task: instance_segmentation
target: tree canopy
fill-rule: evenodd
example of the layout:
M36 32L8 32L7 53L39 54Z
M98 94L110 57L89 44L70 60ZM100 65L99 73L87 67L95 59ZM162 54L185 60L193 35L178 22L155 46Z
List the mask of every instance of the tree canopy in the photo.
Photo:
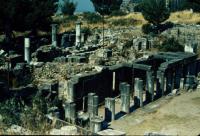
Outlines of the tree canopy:
M4 32L7 36L13 31L19 31L32 30L36 29L47 30L48 27L52 20L51 16L54 14L55 10L55 8L54 1L50 0L2 0L0 6L0 30Z
M120 9L120 5L122 4L122 0L91 0L94 6L96 12L100 13L102 15L108 15L112 13L112 12Z
M200 12L200 1L198 0L186 0L183 5L183 8L190 8L194 10L196 12Z
M168 19L170 15L169 9L166 8L166 5L164 1L162 0L144 0L141 4L142 13L145 19L146 20L150 23L151 23L156 26L157 26L161 23Z
M61 8L61 12L66 15L73 15L76 9L77 3L72 2L74 1L69 0L65 0Z

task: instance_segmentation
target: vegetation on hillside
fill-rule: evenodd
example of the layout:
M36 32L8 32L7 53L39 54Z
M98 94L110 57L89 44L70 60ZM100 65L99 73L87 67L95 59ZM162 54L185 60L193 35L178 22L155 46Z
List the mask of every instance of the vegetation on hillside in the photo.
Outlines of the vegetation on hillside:
M198 0L186 0L183 4L183 9L193 9L193 11L198 12L200 12L200 1Z
M49 30L50 26L52 22L52 15L54 14L55 10L55 6L53 1L51 0L2 0L0 6L0 31L4 33L5 35L5 40L4 44L6 48L14 44L13 38L15 37L13 31L19 31L21 32L30 31L34 34L36 34L37 30L41 30L45 31Z
M65 0L64 3L64 4L61 8L61 12L65 15L71 15L69 16L73 15L76 9L77 3L72 2L74 1L69 0Z
M114 11L116 11L120 9L120 5L122 4L122 0L91 0L91 1L93 4L96 12L100 13L102 15L108 15L112 13Z

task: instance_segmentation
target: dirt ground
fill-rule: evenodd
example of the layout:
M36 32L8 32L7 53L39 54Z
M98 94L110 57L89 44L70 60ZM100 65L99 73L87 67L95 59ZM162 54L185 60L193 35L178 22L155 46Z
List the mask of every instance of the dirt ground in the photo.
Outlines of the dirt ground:
M181 92L181 94L177 96L167 96L152 103L147 105L143 108L141 108L133 112L122 117L117 120L112 122L109 127L118 130L123 131L127 133L127 135L142 135L154 132L159 134L168 135L199 135L200 133L200 90L196 90L198 91L190 92Z

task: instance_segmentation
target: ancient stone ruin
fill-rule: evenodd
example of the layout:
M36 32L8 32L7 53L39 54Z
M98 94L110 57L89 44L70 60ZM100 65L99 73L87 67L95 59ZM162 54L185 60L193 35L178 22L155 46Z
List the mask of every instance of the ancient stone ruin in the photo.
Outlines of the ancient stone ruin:
M33 94L37 91L42 92L43 95L53 101L56 96L60 103L60 107L54 105L48 109L47 117L51 120L54 118L61 124L70 124L76 126L77 131L82 131L87 134L95 134L104 135L109 133L124 135L125 133L118 130L110 130L106 124L115 120L119 119L121 115L129 114L135 109L142 107L166 95L172 94L174 90L186 89L185 90L195 89L197 85L196 77L200 71L200 60L191 48L186 45L185 52L161 52L151 55L145 58L141 58L137 59L129 54L128 59L124 55L130 48L136 51L151 49L152 39L141 37L131 39L131 47L122 47L121 53L116 47L112 48L101 48L101 38L95 38L91 40L93 44L83 44L86 40L81 32L81 22L76 22L76 35L73 34L74 40L71 39L71 34L63 34L60 43L57 39L57 24L52 25L52 43L46 46L42 46L35 51L31 53L30 49L31 45L31 38L24 38L24 56L18 55L9 56L10 61L7 67L2 68L1 73L3 77L0 81L0 89L3 95L16 95L25 99L27 97ZM120 112L116 113L117 106L116 102L119 97L120 101ZM99 115L99 107L104 108L104 117ZM7 73L10 73L9 86L6 81ZM50 133L55 134L58 130L56 129ZM119 41L117 40L111 43L113 44ZM76 44L70 44L72 40ZM114 61L118 63L111 63Z

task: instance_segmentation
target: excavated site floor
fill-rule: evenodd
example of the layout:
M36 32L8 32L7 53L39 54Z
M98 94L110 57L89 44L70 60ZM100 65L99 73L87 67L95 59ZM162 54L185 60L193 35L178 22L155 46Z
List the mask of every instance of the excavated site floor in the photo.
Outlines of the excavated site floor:
M200 90L195 90L197 91L189 92L181 92L180 95L174 96L166 96L151 103L142 108L136 110L129 114L127 114L117 120L114 121L109 124L109 128L111 128L122 131L126 132L127 135L142 135L152 133L156 134L171 135L199 135L200 133Z

